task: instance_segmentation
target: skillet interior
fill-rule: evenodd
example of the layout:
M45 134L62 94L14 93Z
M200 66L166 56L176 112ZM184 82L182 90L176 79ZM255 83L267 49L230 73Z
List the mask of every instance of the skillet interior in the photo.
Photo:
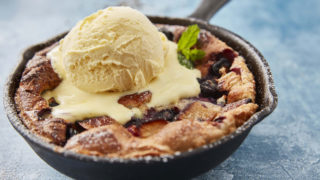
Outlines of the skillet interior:
M28 60L31 59L35 52L46 47L64 37L65 33L43 43L38 44L27 49L23 54L21 60L9 78L5 89L4 100L4 104L9 120L14 127L25 139L40 157L57 170L69 176L77 178L102 178L119 179L128 178L132 179L151 178L155 179L172 178L184 178L196 176L216 166L232 154L242 142L253 126L274 110L277 104L277 96L274 87L271 73L268 64L261 54L249 43L233 33L217 26L210 25L203 21L194 19L148 16L153 23L159 23L175 25L183 25L198 24L201 28L209 31L240 53L245 58L250 69L254 75L256 82L257 90L257 96L256 100L259 105L258 111L244 124L231 134L214 143L201 147L189 152L186 152L172 156L162 157L131 159L121 159L99 158L66 151L62 153L57 153L54 145L48 144L29 131L22 123L17 114L14 103L14 95L17 88L24 68Z

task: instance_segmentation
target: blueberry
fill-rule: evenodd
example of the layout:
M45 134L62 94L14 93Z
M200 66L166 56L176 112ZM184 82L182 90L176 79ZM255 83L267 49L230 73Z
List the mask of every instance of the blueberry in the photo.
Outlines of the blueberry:
M54 97L51 97L48 101L50 107L58 106L60 104L58 103L57 103Z
M218 88L216 83L214 82L212 81L214 80L206 80L200 83L201 94L205 96L204 97L210 96L216 93L217 91L218 93Z
M199 83L199 84L203 83L206 79L204 78L197 78L197 80Z
M136 117L133 117L129 120L131 121L129 121L123 126L127 128L134 125L139 126L141 125L142 121L141 119Z
M179 109L177 108L173 108L171 109L166 109L156 112L149 116L146 120L148 123L148 121L161 120L173 121L175 117L179 112Z
M225 94L227 93L225 92L220 90L217 84L214 80L208 79L204 80L200 83L201 94L200 92L200 97L205 97L209 98L209 101L213 103L216 103L216 99L220 97Z
M226 59L228 58L223 57L221 58L215 63L211 66L210 71L210 72L213 76L220 77L220 73L219 72L220 68L224 67L226 68L230 68L231 64L230 60Z
M148 109L146 114L141 118L132 117L130 121L123 126L127 128L134 125L137 127L139 127L143 124L151 121L160 120L174 121L176 116L180 111L177 107L174 107L170 109L165 109L158 111L154 108L152 108Z
M244 101L245 104L252 103L253 102L251 98L246 98Z

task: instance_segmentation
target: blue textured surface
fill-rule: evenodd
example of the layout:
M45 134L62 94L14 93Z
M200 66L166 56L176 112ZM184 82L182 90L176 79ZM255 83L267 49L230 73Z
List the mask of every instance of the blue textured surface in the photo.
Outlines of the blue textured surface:
M275 112L258 125L254 127L246 140L234 154L219 166L194 179L319 179L320 173L320 113L319 109L320 95L319 91L320 85L319 61L320 53L319 49L320 39L320 1L316 0L302 1L297 0L287 1L271 0L265 1L243 0L241 1L233 1L216 14L210 22L226 28L242 36L258 48L269 62L274 76L276 87L279 97L279 103ZM3 94L3 87L6 78L18 60L20 52L29 45L40 42L69 29L80 19L99 9L110 5L127 4L148 14L184 17L191 13L199 1L189 0L163 0L154 2L145 0L125 1L116 1L96 0L50 1L34 0L30 1L18 0L7 1L0 0L0 94ZM0 179L70 179L49 166L36 155L22 138L14 131L6 118L2 103L0 103Z

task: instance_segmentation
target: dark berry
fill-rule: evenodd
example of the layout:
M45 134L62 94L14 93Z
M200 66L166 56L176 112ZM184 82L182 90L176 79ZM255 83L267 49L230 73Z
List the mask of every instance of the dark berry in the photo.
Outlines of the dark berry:
M229 49L226 49L221 52L217 54L218 53L213 52L210 54L209 55L209 60L214 61L219 61L219 59L224 58L228 59L231 63L231 65L235 57L237 57L237 55L233 50Z
M197 78L197 81L200 83L204 82L206 79L202 78Z
M149 122L159 120L174 121L176 116L180 112L179 108L175 107L174 107L170 109L164 109L160 111L158 111L154 108L152 108L148 109L146 114L141 118L132 117L130 121L125 124L124 127L128 128L134 125L137 127L139 127L143 124Z
M165 34L168 40L173 41L174 36L173 33L166 28L163 27L159 29L159 31Z
M44 120L51 112L51 108L44 108L42 109L37 112L38 118L40 120Z
M210 58L207 60L212 61L216 61L216 58L217 54L213 52L211 53L210 53L208 57Z
M54 97L51 97L48 101L50 107L53 107L59 105L59 103L57 103Z
M136 125L132 125L128 127L127 128L127 129L132 135L137 137L140 136L140 132L138 127Z
M153 112L149 114L147 114L145 121L147 122L157 120L162 120L173 121L175 117L179 112L179 109L177 108L173 108L171 109L165 109L157 112Z
M132 117L130 121L128 121L125 125L124 123L124 127L128 128L128 127L133 125L140 126L142 122L142 119L136 117Z
M210 96L216 93L218 90L217 84L214 82L212 81L214 80L206 80L200 83L201 94L205 96L206 98L206 96Z
M237 55L233 50L229 49L225 49L225 51L224 49L222 53L223 57L224 57L231 61L232 63L234 59Z
M201 96L201 93L199 97L195 97L187 98L188 99L198 101L209 102L215 104L217 103L217 100L215 98L211 97L207 97Z
M144 119L151 119L157 112L155 108L149 108L147 111L147 112L143 118Z
M85 131L85 129L77 123L73 123L75 124L69 124L67 127L67 135L66 133L67 138L69 138L84 131Z
M233 68L229 70L232 71L236 73L237 75L241 75L241 69L239 68Z
M230 68L230 67L232 63L226 58L223 57L221 58L215 63L211 66L210 72L213 76L220 77L220 73L219 72L220 68L224 67L226 68Z
M220 89L219 87L214 80L206 79L208 80L204 80L201 84L200 82L200 87L201 91L200 96L202 98L204 97L208 99L208 101L209 101L215 104L216 103L216 99L220 97L225 94L227 93L223 91L218 90Z

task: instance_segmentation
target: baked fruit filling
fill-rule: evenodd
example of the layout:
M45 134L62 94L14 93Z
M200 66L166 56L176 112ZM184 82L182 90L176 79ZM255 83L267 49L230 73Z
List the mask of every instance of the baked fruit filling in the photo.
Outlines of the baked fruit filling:
M16 106L20 117L27 128L45 141L56 145L62 150L68 150L83 154L99 156L129 158L136 157L168 155L193 149L215 141L233 132L253 115L259 106L255 103L255 83L254 78L247 66L244 58L226 44L205 30L200 30L196 43L190 50L196 49L204 52L198 60L191 62L195 69L199 70L201 75L197 80L201 91L197 96L182 98L173 103L152 107L148 105L154 97L152 91L147 90L126 94L117 99L117 103L128 109L138 109L141 114L132 116L130 120L122 123L107 115L92 117L70 121L52 114L53 109L60 105L58 100L54 97L44 98L43 94L58 87L64 81L54 70L50 59L46 54L59 45L56 43L36 53L33 58L29 60L23 73L15 96ZM184 31L188 28L183 26L156 24L158 30L165 34L168 40L178 43Z

